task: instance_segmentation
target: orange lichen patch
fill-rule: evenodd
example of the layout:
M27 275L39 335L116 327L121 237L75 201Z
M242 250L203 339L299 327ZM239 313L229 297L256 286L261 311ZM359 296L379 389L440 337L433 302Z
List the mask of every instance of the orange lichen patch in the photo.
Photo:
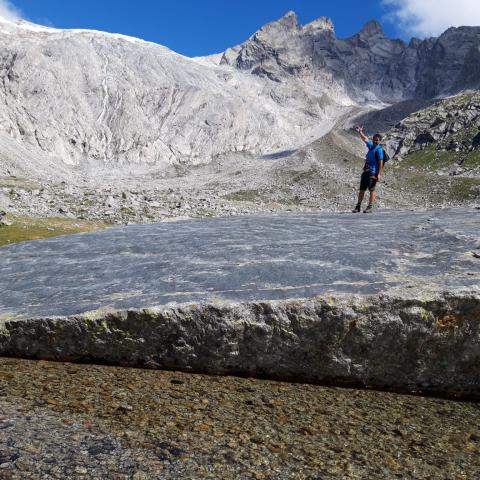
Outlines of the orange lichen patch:
M436 323L437 327L442 329L451 328L455 328L461 326L464 322L465 319L463 315L458 313L450 313L437 318Z

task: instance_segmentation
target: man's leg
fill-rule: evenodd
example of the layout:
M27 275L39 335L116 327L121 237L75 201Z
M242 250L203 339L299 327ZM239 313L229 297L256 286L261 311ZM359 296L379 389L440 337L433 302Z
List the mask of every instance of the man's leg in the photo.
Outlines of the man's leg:
M369 204L372 205L373 205L376 199L376 191L374 190L370 190L369 195Z
M359 190L357 203L355 207L352 212L355 213L357 213L361 211L361 204L364 198L365 192L365 190Z
M368 173L369 172L363 172L361 177L359 190L358 195L357 204L354 209L353 212L354 213L360 212L361 208L361 204L364 198L365 194L366 191L369 186L370 182L370 177Z
M357 205L358 203L360 206L364 198L365 194L365 190L359 190L358 197Z
M373 210L373 206L376 199L376 194L375 190L376 184L377 183L375 179L370 178L369 193L369 201L368 205L364 211L364 213L371 213Z

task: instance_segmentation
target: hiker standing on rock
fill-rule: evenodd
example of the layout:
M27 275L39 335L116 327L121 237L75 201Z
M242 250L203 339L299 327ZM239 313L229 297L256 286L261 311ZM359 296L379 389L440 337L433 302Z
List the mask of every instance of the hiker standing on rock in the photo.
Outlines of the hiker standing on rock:
M381 135L375 134L371 141L365 134L363 128L359 126L355 128L366 145L369 150L367 154L361 179L357 204L352 213L357 213L361 211L361 206L366 190L369 189L369 201L368 205L364 211L364 213L370 213L373 211L373 207L376 197L375 186L380 179L384 161L384 152L380 143L382 139Z

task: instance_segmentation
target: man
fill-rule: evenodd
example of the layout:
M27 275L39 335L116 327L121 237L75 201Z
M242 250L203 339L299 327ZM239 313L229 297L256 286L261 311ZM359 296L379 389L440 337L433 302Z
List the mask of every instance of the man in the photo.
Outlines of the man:
M359 133L360 137L365 143L369 151L368 151L361 179L357 204L352 213L357 213L361 211L361 205L367 189L369 190L369 201L368 205L364 211L364 213L372 213L376 197L375 187L378 181L380 180L383 167L384 152L380 144L382 137L378 134L374 134L372 141L366 136L362 127L356 127L355 130Z

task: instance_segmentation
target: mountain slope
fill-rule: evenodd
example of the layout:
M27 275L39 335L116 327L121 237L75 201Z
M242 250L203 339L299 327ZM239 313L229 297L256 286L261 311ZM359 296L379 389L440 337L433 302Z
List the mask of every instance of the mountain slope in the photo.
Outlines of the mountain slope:
M334 102L324 101L321 93L308 96L301 92L297 96L274 89L273 82L222 67L209 66L177 54L161 46L121 36L89 31L67 31L38 28L2 21L0 28L0 130L46 154L60 158L66 163L84 168L105 164L118 168L124 165L159 166L184 162L192 164L209 162L215 155L230 151L261 152L285 148L302 139L307 132L314 134L325 120L324 131L337 108Z

